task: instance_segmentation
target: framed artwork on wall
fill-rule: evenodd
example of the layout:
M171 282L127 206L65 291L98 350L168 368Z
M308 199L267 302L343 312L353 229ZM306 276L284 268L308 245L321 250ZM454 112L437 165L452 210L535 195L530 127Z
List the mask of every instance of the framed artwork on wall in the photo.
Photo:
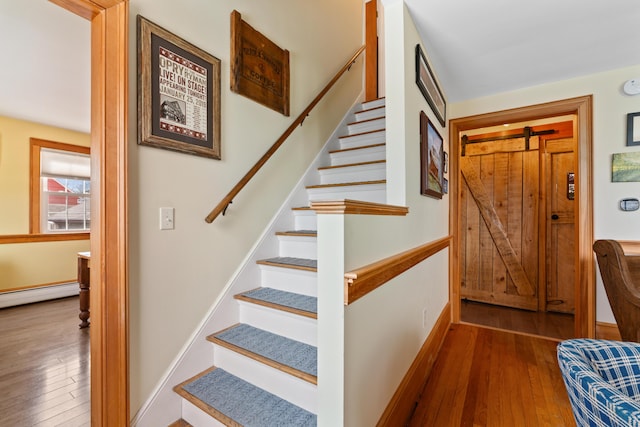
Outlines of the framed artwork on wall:
M441 90L437 83L420 45L417 44L415 49L416 75L416 83L427 102L436 116L438 120L443 127L446 125L446 103Z
M144 18L138 14L137 19L138 53L138 144L151 146L220 160L220 60Z
M640 145L640 112L627 114L627 141L626 145L631 146Z
M640 152L633 152L629 153L614 153L612 156L612 182L640 182Z
M443 139L423 111L420 111L420 150L421 172L421 194L423 195L441 199L444 191L444 158Z

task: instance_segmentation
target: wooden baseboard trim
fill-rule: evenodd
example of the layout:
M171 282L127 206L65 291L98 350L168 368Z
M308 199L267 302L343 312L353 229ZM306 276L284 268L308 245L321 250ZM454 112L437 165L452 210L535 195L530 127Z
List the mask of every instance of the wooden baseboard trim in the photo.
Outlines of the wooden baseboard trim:
M614 323L596 322L596 339L614 340L621 341L621 336L617 324Z
M451 324L451 304L448 302L442 311L435 324L432 330L406 374L384 412L378 422L376 427L406 425L412 414L419 399L426 381L430 374L447 332Z

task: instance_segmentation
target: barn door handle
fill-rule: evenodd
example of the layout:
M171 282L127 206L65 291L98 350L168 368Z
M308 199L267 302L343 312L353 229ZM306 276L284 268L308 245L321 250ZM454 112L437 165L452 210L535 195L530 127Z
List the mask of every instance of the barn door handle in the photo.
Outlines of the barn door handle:
M559 215L555 214L554 213L551 217L552 220L557 220L559 219Z

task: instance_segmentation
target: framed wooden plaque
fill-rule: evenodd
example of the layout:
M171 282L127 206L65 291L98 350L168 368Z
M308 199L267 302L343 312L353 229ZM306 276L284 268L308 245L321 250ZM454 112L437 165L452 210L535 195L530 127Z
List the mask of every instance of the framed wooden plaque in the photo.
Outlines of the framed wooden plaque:
M289 82L290 78L289 69L289 51L281 48L241 19L241 14L235 10L231 13L231 90L283 114L289 117Z

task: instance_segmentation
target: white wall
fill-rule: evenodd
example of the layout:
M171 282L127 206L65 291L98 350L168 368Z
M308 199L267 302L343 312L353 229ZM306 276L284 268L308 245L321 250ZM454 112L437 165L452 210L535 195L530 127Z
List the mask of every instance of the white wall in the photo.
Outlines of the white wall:
M235 200L224 217L220 217L212 224L205 224L204 217L273 143L330 79L362 44L362 0L325 0L311 4L294 0L214 2L199 0L187 0L176 3L165 0L131 0L130 47L130 129L129 163L130 185L130 361L131 413L133 417L161 380L171 364L239 266L283 201L362 89L360 67L347 74L266 166ZM149 147L136 145L136 14L141 15L220 59L222 63L221 101L222 160L218 161ZM229 90L230 13L237 9L245 21L291 53L291 117L287 118ZM158 225L159 207L175 207L175 230L160 231Z
M342 301L342 273L448 235L448 195L440 200L420 195L419 113L424 110L444 138L448 134L442 129L415 84L414 65L415 45L420 41L416 28L403 2L393 1L384 3L386 64L387 158L388 203L407 206L410 213L404 217L353 215L320 215L318 222L319 246L319 267L325 267L331 258L342 257L334 263L341 268L326 270L319 268L319 376L322 380L319 384L320 407L319 426L370 426L376 424L448 301L448 250L444 250L343 309L340 305ZM331 407L330 396L344 396L341 407ZM344 324L344 334L330 335L331 329ZM340 383L340 375L332 375L332 369L344 373L344 383ZM323 366L324 352L332 352L327 357L331 362ZM325 227L334 231L336 235L325 236ZM332 326L325 323L327 316L334 316ZM338 234L344 228L343 241ZM332 394L327 387L335 387Z
M639 151L634 147L626 147L626 114L640 111L640 96L633 97L625 95L621 89L625 81L640 75L640 65L630 67L537 86L453 104L450 109L452 118L464 117L473 115L593 94L593 144L594 220L594 239L606 238L630 240L640 240L640 211L624 212L618 209L619 200L626 197L640 198L640 183L611 183L611 162L613 153ZM600 277L598 272L597 295L597 321L615 323Z

